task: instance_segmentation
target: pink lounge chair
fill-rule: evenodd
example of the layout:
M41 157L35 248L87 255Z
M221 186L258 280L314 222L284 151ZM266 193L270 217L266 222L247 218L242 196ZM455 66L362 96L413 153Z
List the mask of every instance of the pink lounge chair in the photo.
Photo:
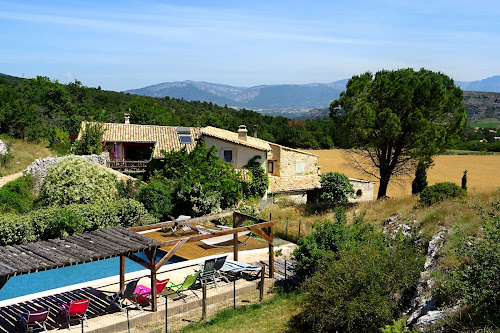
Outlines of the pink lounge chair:
M88 308L89 300L88 298L84 299L61 304L62 313L66 318L69 329L80 326L80 321L85 319L85 324L84 326L88 327L88 325L86 313ZM78 324L71 325L71 321L75 321L78 320Z
M151 289L143 285L138 285L135 290L135 294L133 295L134 301L140 304L144 304L147 303L151 304L152 300L152 294L151 296L152 291ZM167 284L168 280L169 281L168 277L167 279L161 280L157 280L156 285L156 289L157 297L159 297L161 301L158 305L164 304L165 300L161 294Z
M35 330L41 332L47 332L46 325L45 327L45 322L48 316L49 309L41 309L43 310L30 311L23 313L19 314L21 321L23 324L26 332L35 332Z

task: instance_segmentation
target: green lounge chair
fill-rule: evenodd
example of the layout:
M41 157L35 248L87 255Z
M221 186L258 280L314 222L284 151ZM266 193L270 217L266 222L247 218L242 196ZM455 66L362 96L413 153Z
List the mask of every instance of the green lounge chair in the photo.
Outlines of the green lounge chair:
M167 285L166 286L167 291L163 291L163 295L167 296L174 293L176 294L186 302L185 298L188 296L184 294L184 291L189 290L198 298L200 297L191 289L191 288L198 278L200 272L196 272L196 273L186 276L186 277L183 283L175 283L177 282L168 281Z

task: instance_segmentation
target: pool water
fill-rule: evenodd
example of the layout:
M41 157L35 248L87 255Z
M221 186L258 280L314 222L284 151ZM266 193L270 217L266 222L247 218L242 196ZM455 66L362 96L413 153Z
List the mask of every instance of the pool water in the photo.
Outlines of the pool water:
M119 257L107 259L78 265L77 265L17 276L10 278L3 288L0 289L0 301L62 287L113 276L119 275ZM133 272L146 269L132 260L125 258L125 273ZM183 261L184 259L174 255L166 264ZM161 259L166 252L158 251L157 256L157 262ZM144 253L135 254L145 259L147 258Z

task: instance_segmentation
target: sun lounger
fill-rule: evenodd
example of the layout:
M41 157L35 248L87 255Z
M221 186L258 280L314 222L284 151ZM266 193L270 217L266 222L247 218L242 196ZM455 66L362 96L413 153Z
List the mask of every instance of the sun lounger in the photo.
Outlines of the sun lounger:
M113 305L116 305L121 311L125 311L130 308L133 307L137 308L140 311L131 316L132 317L145 311L144 310L143 307L151 305L149 299L139 293L136 293L137 284L139 279L135 279L127 283L124 288L119 292L107 297L111 303L108 308Z
M88 308L89 300L88 298L80 300L74 301L67 303L61 304L61 309L63 314L67 321L68 329L78 327L81 325L80 321L85 321L84 326L88 327L87 317L86 313ZM72 324L73 321L73 326Z
M184 294L184 291L189 290L198 298L200 297L191 289L191 288L198 278L198 277L200 273L196 271L196 273L186 276L186 277L183 283L177 283L170 281L168 281L166 288L167 290L162 293L164 295L168 297L168 295L175 293L176 294L186 302L185 298L188 296Z
M25 332L34 332L36 331L41 332L47 332L46 325L45 327L45 322L48 316L49 309L44 309L40 310L30 311L23 313L19 314L21 321L25 329Z
M151 288L149 288L143 285L138 285L135 290L135 294L130 297L141 304L147 303L146 302L142 300L144 299L148 301L150 305L152 302L152 297L153 297ZM157 280L156 285L157 290L156 291L157 295L160 299L160 303L157 304L160 305L164 304L166 300L164 298L161 294L169 280L167 277L167 279L161 280Z
M262 269L262 267L252 265L245 263L234 261L226 261L225 263L220 270L222 273L234 275L244 272L249 272L248 274L252 275L256 277L261 273Z

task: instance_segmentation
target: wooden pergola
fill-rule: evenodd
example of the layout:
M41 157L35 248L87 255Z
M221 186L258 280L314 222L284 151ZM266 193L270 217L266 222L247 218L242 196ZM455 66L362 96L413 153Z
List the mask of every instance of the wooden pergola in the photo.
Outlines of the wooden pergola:
M134 253L150 251L160 246L160 242L122 227L114 227L70 236L60 239L53 239L17 245L0 246L0 289L11 277L95 261L121 256L132 257Z
M128 256L128 258L140 264L151 271L151 284L152 294L156 296L156 276L158 271L184 244L199 241L205 239L227 235L233 235L233 257L236 262L238 259L238 247L239 249L238 233L249 230L254 232L268 242L269 250L269 271L270 277L274 277L274 261L273 228L277 221L267 221L234 211L224 213L194 218L188 220L164 222L151 225L135 227L130 228L131 231L139 232L173 227L176 226L186 226L194 230L199 230L200 228L197 224L222 218L232 217L233 221L233 228L219 231L201 228L206 231L210 231L210 233L203 234L162 242L161 245L153 249L145 251L148 261L142 259L136 256ZM156 252L160 246L174 245L157 263L156 258ZM125 281L125 256L121 256L120 265L120 284L123 289ZM157 298L153 297L152 311L157 311ZM255 224L244 226L242 224L248 220L255 222Z
M151 271L151 284L152 294L156 296L156 277L158 271L184 244L214 237L233 234L233 246L234 260L238 260L238 232L249 230L254 232L268 242L269 248L269 271L270 277L274 277L274 260L273 227L277 222L261 220L235 211L225 213L200 217L181 221L164 222L152 225L129 228L117 227L93 231L58 239L0 247L0 290L11 277L26 274L69 266L116 257L120 257L120 289L125 285L125 258L128 258L140 264ZM203 229L211 233L160 242L137 232L172 227L176 225L181 226L187 226L195 230ZM231 216L233 220L233 228L224 230L205 229L195 224ZM159 247L174 245L160 260L156 262L156 254ZM157 298L152 297L152 311L158 311ZM148 260L142 259L134 254L144 252ZM252 225L242 226L247 219L256 223Z

